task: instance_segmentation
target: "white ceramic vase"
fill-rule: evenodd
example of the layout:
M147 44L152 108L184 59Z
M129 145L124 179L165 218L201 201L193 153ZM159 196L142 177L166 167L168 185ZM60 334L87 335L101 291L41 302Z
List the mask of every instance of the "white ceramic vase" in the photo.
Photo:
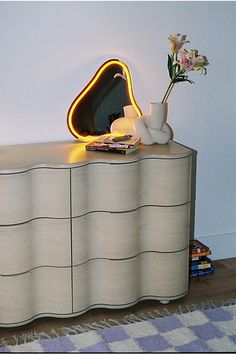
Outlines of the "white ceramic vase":
M171 129L167 123L168 104L166 103L155 102L150 104L150 115L144 116L140 118L135 120L134 126L135 134L141 137L141 143L148 145L154 144L156 143L160 144L164 144L168 143L172 136L173 138L173 133Z
M133 105L128 105L123 107L124 113L125 118L137 118L137 113Z
M164 122L166 122L167 118L168 109L168 105L165 101L165 103L157 102L153 102L155 103L150 103L150 115L148 116L146 116L146 123L149 128L152 128L160 130L162 129Z
M114 121L111 125L110 129L111 133L115 133L128 134L134 135L133 127L134 125L134 121L138 118L137 113L133 105L128 105L123 107L124 113L124 117L119 118Z

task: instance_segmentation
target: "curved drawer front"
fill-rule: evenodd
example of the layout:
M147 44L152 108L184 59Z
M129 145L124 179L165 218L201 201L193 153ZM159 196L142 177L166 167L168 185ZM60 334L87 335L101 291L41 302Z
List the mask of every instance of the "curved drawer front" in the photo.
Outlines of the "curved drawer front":
M116 164L94 163L78 168L72 168L72 216L80 216L92 211L125 211L132 210L144 205L149 205L170 206L183 204L190 201L190 191L191 155L190 157L175 159L161 159L147 158L136 162L117 165Z
M189 203L175 207L146 207L141 210L139 218L139 249L142 251L148 251L173 252L181 250L189 246L189 230L190 222L189 218L190 214L190 203Z
M114 261L102 259L98 260L93 260L83 265L74 267L73 273L74 281L74 312L82 311L91 306L127 306L137 301L142 298L164 298L168 299L180 297L187 292L188 286L188 249L177 253L165 254L148 252L127 260L119 261Z
M183 296L187 292L188 288L188 277L189 257L189 253L188 249L180 252L174 253L161 253L157 254L153 253L146 253L141 257L139 269L140 269L140 291L143 296L156 295L164 298L179 297Z
M45 169L35 169L30 172L31 176L31 187L32 209L32 216L36 218L41 216L63 218L70 217L70 171L65 169L52 169L49 168Z
M122 258L134 256L139 253L138 228L137 218L140 211L133 211L135 212L119 213L95 212L82 217L73 219L72 223L73 227L73 260L74 264L79 264L94 258Z
M80 264L94 258L105 258L118 259L135 256L144 251L154 251L165 252L178 251L188 247L189 227L189 217L190 203L176 207L142 207L132 212L120 213L95 212L78 218L74 218L72 222L73 246L73 259L74 265Z
M38 268L31 272L16 276L0 277L0 327L8 324L15 325L21 322L27 321L38 315L47 314L51 315L71 313L72 309L71 282L71 270L62 268Z
M1 197L0 206L0 225L4 225L18 223L23 222L29 220L31 216L30 209L30 202L29 171L24 173L15 174L9 175L0 175L0 193Z
M190 190L191 180L190 176L191 172L191 155L190 157L175 159L145 159L140 162L140 178L139 182L140 194L140 201L141 205L156 205L167 206L184 204L190 201Z
M82 311L91 306L98 305L96 306L105 305L118 305L132 303L139 293L139 280L137 274L137 258L129 260L123 261L99 260L93 260L83 265L75 267L73 271L74 285L74 312Z
M138 186L138 162L133 163L116 165L114 164L95 163L79 168L72 169L72 215L77 216L92 211L118 211L131 210L137 208L139 195Z
M16 224L28 221L34 218L43 217L70 217L70 174L69 170L63 169L37 168L24 173L11 174L7 175L0 175L0 191L1 195L0 212L0 224L3 225Z
M28 271L35 267L42 266L70 266L71 259L70 254L71 245L70 234L70 219L37 219L30 222L13 226L5 226L0 229L0 247L1 251L0 264L0 275L6 275L15 274Z

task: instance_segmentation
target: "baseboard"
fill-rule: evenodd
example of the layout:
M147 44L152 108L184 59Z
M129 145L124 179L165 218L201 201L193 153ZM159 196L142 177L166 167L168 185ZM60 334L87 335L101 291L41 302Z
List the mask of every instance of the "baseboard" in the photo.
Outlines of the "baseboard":
M234 233L221 234L202 236L195 236L195 239L197 239L208 246L209 246L212 252L211 259L215 260L220 259L224 259L236 257L236 232Z

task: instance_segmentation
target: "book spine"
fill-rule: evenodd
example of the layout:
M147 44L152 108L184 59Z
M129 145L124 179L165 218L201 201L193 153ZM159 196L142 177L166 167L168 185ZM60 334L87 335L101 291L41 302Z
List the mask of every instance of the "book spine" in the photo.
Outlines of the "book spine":
M197 253L195 254L199 253L209 251L209 248L205 247L192 247L190 244L190 249L192 253Z
M89 151L93 151L108 152L123 154L126 154L126 150L118 149L114 148L110 148L90 146L86 146L86 150Z
M140 141L133 143L121 144L123 143L102 142L95 142L97 141L93 142L93 146L100 147L107 147L116 148L120 148L124 149L137 147L139 145Z
M106 148L121 148L126 149L132 147L133 147L133 145L125 144L120 144L116 143L118 144L114 143L115 144L109 143L103 143L95 142L93 143L95 147Z
M196 257L196 261L199 257L211 255L211 251L208 251L195 254L192 254L190 250L190 255L189 253L190 259L195 259Z
M196 260L192 259L191 263L196 265L198 264L202 264L211 263L211 259L210 258L206 256L201 256L203 257L194 257L199 259Z
M214 269L216 268L212 267L207 269L195 270L191 271L189 275L190 275L190 278L194 277L201 276L213 273L216 270Z
M195 265L191 265L190 269L192 270L196 270L205 269L211 268L212 264L211 266L211 263L207 264L203 264Z
M198 249L200 248L196 249L190 248L192 254L196 254L196 255L203 252L207 252L209 250L204 248L202 249Z
M192 254L195 254L204 252L209 251L209 247L203 244L199 241L198 240L194 240L190 245L190 249Z

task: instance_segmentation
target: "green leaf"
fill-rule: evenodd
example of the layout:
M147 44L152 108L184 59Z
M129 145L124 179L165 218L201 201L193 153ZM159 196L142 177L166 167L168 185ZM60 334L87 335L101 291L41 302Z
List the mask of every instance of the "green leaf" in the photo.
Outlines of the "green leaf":
M168 55L168 61L167 65L168 65L169 76L172 81L173 75L173 71L172 60L169 54Z
M189 80L185 80L187 79L183 77L179 77L177 78L173 81L174 83L187 81Z
M176 78L173 82L175 83L182 82L188 82L192 84L194 83L194 82L190 80L185 77L180 77Z

